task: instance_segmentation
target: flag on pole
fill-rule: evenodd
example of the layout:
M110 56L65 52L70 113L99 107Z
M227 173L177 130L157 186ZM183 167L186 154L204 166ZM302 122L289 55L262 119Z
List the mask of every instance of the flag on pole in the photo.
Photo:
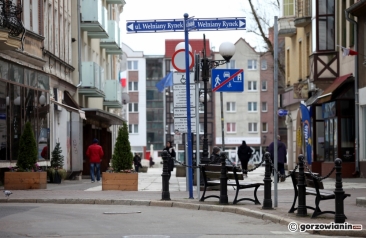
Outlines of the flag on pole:
M355 51L345 47L341 46L338 47L341 47L343 52L343 56L349 56L358 55L358 52Z
M122 87L125 88L127 83L126 75L126 71L121 72L120 70L119 75L119 81Z
M157 88L159 92L163 92L165 88L173 85L173 72L171 72L167 75L160 81L156 84L156 88Z

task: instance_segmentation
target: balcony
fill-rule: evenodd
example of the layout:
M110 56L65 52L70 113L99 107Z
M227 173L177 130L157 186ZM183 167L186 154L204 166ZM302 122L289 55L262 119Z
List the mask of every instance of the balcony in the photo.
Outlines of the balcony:
M15 50L21 48L21 43L22 45L21 39L24 35L25 30L22 24L21 19L22 8L13 4L11 1L0 0L0 50Z
M278 23L278 32L279 36L286 37L290 37L295 35L297 31L295 26L294 23L294 17L282 17L284 18L279 18Z
M107 4L120 4L124 5L127 3L123 0L106 0Z
M82 62L82 84L79 89L79 93L87 97L105 97L104 88L104 69L97 64L93 62Z
M114 55L119 55L123 53L122 48L121 50L120 28L117 22L113 20L109 20L108 23L109 38L101 40L100 45L100 47L105 49L107 54Z
M311 8L311 0L297 0L296 5L296 18L294 19L294 23L295 27L304 27L308 25L311 21L311 13L312 15Z
M107 10L102 4L101 0L82 0L81 5L81 29L88 32L88 36L91 38L96 38L103 39L109 37L108 32Z
M121 85L118 80L112 80L114 79L110 80L106 80L105 83L105 91L104 106L105 106L109 108L121 108L122 106L122 102Z

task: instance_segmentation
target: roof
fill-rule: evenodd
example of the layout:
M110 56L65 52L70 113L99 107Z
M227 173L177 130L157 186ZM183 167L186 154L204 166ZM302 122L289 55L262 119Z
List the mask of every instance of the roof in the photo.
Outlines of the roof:
M348 74L344 75L335 79L333 83L324 90L324 92L318 97L319 101L318 99L317 103L323 103L331 100L332 98L332 93L337 89L343 85L347 80L347 79L352 77L352 74Z
M360 16L364 14L364 10L366 10L363 8L366 8L366 0L359 0L359 1L350 6L348 9L345 10L350 13L351 13L351 14L356 16Z
M175 48L178 43L183 42L184 42L184 39L166 39L165 42L165 57L168 58L172 58L174 53L175 53ZM204 45L203 43L203 39L191 39L190 38L189 43L192 48L192 49L193 54L195 51L196 53L204 51L203 50ZM210 56L210 48L209 39L206 39L206 52L207 56Z

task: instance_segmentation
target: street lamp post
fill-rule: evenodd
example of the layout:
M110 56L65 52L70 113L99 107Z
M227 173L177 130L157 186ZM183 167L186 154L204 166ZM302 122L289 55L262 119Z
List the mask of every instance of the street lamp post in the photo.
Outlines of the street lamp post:
M203 163L207 163L210 161L209 159L207 131L207 95L207 83L209 80L210 73L210 69L212 69L224 64L228 63L234 54L235 52L235 45L231 43L227 42L222 43L219 48L219 52L224 59L225 60L211 60L207 58L206 51L206 46L205 35L203 35L203 42L204 46L203 53L203 57L201 61L202 77L204 84L203 102L204 106L204 127L203 148L203 152L201 162Z

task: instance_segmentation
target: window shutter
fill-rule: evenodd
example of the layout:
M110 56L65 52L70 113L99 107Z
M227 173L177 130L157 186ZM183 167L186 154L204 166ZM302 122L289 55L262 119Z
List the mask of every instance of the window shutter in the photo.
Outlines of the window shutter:
M44 25L43 16L43 2L42 0L38 0L38 26L39 30L38 34L43 36L43 29Z

